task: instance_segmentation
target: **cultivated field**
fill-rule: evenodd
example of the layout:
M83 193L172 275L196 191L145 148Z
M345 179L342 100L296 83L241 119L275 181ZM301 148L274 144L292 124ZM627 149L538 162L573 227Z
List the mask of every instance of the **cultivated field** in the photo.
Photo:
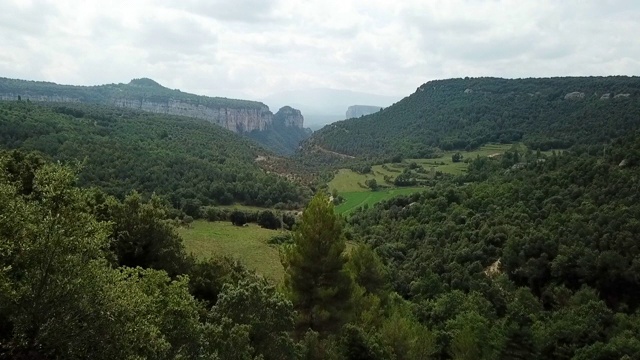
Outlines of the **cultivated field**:
M228 256L240 260L244 265L262 275L276 282L281 282L283 278L283 270L280 260L277 246L268 244L267 240L281 231L265 229L254 224L244 227L235 226L228 222L218 222L196 221L187 228L179 228L178 233L182 236L187 252L192 253L198 258L202 259L217 256Z
M340 196L344 197L346 201L336 207L336 211L342 214L347 214L356 208L366 204L370 206L382 200L396 196L410 194L425 189L420 187L398 188L385 181L385 176L392 180L404 170L409 164L414 162L424 169L425 173L432 177L437 172L455 175L463 174L469 165L463 161L467 159L473 159L477 157L494 156L500 155L516 146L522 151L527 150L522 144L489 144L473 151L454 151L444 152L441 157L430 159L406 159L401 163L397 164L391 163L373 166L370 174L360 174L349 169L340 169L328 184L329 191L337 190ZM381 186L380 190L374 192L365 186L365 181L375 179L378 185ZM464 157L461 162L453 162L452 156L458 152Z
M371 206L380 201L401 195L406 195L424 190L426 188L394 188L390 189L386 189L377 191L356 192L340 193L347 200L334 208L338 214L348 214L357 208L362 207L366 205Z

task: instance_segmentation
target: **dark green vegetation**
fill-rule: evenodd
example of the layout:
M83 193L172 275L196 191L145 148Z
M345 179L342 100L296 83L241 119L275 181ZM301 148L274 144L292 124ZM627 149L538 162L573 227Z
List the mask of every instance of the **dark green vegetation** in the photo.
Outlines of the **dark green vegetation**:
M508 152L499 158L480 158L471 163L469 173L460 177L457 182L487 179L481 182L458 187L455 182L442 184L424 192L383 202L368 210L352 213L349 222L350 235L369 244L388 266L394 290L414 304L414 310L420 321L435 333L439 358L452 358L611 359L640 357L640 292L639 267L640 201L638 189L640 174L640 134L615 141L609 147L595 146L576 147L559 155Z
M285 126L276 114L271 124L272 115L267 106L261 102L215 97L201 96L167 88L148 78L135 79L127 84L111 84L95 86L84 86L62 85L49 82L28 81L15 79L0 78L0 99L13 100L25 100L55 102L75 102L132 108L158 113L180 115L203 119L247 135L269 149L280 154L290 154L297 150L300 141L308 138L309 134L302 126ZM261 122L265 126L256 126ZM255 126L256 130L247 127Z
M224 258L196 261L186 256L182 241L165 217L166 210L156 197L144 202L136 192L120 201L96 189L85 189L74 186L75 176L71 169L47 162L37 155L3 151L0 155L0 350L0 358L29 359L288 359L355 359L359 358L392 359L422 359L434 351L432 333L417 322L404 301L390 294L384 266L370 249L359 246L346 257L342 226L325 197L316 197L305 213L303 226L294 232L294 244L289 245L283 259L288 275L286 296L262 278L246 270L239 264ZM320 281L318 289L303 284L305 279ZM305 275L305 267L312 262L316 268ZM314 299L311 307L304 304L309 296Z
M200 120L135 111L119 108L74 104L37 104L20 100L20 102L0 102L0 146L8 149L37 150L56 160L67 162L76 160L82 162L79 183L84 186L97 186L120 198L134 189L146 196L154 192L165 198L177 209L181 209L189 216L198 217L200 206L206 205L238 203L270 207L276 205L293 208L301 207L306 195L302 188L275 174L266 174L259 166L263 162L256 162L256 157L270 154L236 134Z
M638 127L640 110L640 77L591 77L586 78L560 78L511 80L492 78L471 78L431 81L419 87L415 93L397 103L374 114L331 124L316 132L305 144L305 153L316 161L326 161L326 151L369 159L390 159L395 156L406 158L429 158L436 150L454 150L473 149L490 142L507 143L519 141L533 149L567 148L575 144L604 143L614 137L625 134Z

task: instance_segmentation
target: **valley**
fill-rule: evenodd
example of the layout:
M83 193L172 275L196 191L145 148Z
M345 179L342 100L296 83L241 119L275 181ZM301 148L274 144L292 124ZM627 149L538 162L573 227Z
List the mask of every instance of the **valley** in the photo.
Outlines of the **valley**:
M132 343L151 344L152 350L122 350L139 358L158 358L154 353L170 347L160 358L221 358L321 360L300 352L331 353L330 358L346 360L365 354L367 359L479 358L610 359L640 352L640 283L637 276L640 156L640 84L637 78L455 79L426 83L403 101L371 114L328 125L302 142L281 132L296 125L301 113L288 107L273 118L279 125L248 134L211 124L210 120L101 103L72 102L63 96L94 94L85 88L70 88L44 101L0 101L0 247L1 282L0 315L21 331L25 319L44 332L34 340L57 355L84 352L98 359L103 353L84 350L95 338L57 336L86 328L115 344L106 358L124 358L119 351ZM150 334L163 334L162 342L137 330L121 335L121 327L148 327ZM10 351L37 351L27 345L15 345ZM136 86L157 86L146 81L129 84ZM50 323L58 327L54 334L46 332ZM224 350L228 341L235 341L233 350ZM623 96L603 97L604 90Z

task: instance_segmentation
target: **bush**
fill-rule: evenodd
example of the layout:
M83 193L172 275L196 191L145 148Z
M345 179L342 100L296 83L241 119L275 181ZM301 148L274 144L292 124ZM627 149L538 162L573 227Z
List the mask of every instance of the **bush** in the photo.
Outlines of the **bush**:
M242 226L248 222L247 217L244 212L238 210L234 210L230 215L229 219L233 225L238 226Z
M259 213L257 221L258 225L264 228L271 229L275 230L281 228L282 224L280 220L271 210L266 210Z
M293 243L293 239L291 234L287 232L288 233L277 234L266 241L270 244L280 245L285 244L289 244Z

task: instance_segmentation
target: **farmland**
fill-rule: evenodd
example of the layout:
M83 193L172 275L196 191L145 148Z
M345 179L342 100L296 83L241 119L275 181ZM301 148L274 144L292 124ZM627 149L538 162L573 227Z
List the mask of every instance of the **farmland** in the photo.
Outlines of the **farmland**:
M463 160L488 156L497 156L515 147L522 151L526 150L522 144L489 144L473 151L460 151L462 161L454 162L452 156L459 152L455 151L443 152L440 157L428 159L405 159L399 163L389 163L372 166L370 173L362 174L349 169L341 169L337 171L334 177L328 184L329 191L336 191L346 200L335 208L338 213L347 214L359 207L366 205L370 206L380 201L399 195L405 195L420 191L425 187L395 187L391 182L411 164L415 163L422 176L428 178L435 178L437 173L456 175L463 174L469 165ZM366 181L374 179L381 188L377 191L372 191L365 185Z

